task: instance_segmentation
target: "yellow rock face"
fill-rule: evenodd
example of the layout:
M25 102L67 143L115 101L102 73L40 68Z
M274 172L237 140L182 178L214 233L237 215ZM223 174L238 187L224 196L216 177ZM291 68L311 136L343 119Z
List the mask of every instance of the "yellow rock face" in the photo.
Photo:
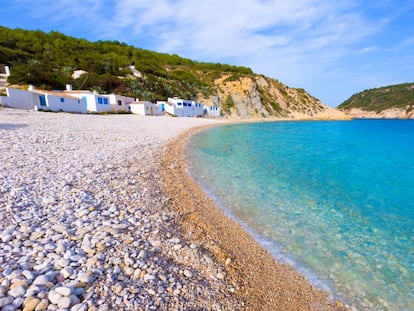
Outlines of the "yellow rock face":
M259 75L254 75L234 77L228 74L225 74L215 80L215 95L206 98L199 94L200 101L208 105L220 105L223 116L234 119L278 119L282 118L291 119L349 119L346 114L337 110L327 106L301 89L290 88L276 80Z

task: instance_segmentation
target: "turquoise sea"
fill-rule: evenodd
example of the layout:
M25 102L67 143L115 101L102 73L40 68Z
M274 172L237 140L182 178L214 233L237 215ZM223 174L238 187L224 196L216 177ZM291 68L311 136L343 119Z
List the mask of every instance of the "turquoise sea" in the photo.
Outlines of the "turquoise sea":
M360 310L414 310L414 120L354 120L350 121L308 122L278 122L226 125L205 130L192 137L187 149L187 155L190 173L229 215L238 221L279 260L293 265L318 287L329 291L334 299L340 299Z

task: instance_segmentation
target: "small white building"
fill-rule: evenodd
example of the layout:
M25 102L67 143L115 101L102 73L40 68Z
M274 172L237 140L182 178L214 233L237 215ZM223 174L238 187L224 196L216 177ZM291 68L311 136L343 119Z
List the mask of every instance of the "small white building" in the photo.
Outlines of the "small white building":
M216 106L205 106L203 107L204 111L204 114L209 117L220 117L221 113L220 107Z
M62 111L80 113L87 113L86 107L80 99L70 96L59 91L53 91L35 90L33 86L29 86L28 90L10 88L6 88L7 96L1 97L1 103L6 107L21 109L31 109L53 111Z
M94 112L98 113L111 112L129 112L129 104L135 100L134 98L115 94L103 95L87 90L72 90L72 86L67 84L65 93L71 96L81 99L86 106L88 112Z
M158 116L158 115L162 115L163 113L161 105L145 101L139 101L137 102L131 102L129 105L129 109L133 114Z
M166 112L179 117L195 117L202 116L204 113L202 104L198 102L176 98L168 98L168 102L164 104L164 108Z

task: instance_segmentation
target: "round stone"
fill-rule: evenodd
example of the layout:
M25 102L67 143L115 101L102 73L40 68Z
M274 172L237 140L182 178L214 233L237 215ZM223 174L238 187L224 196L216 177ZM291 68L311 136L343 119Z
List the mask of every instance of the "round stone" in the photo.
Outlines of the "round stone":
M24 302L23 307L24 305L23 311L31 311L35 310L38 305L39 304L41 300L38 298L32 297L28 297Z
M58 301L57 303L58 307L63 309L68 308L70 307L71 303L71 298L69 297L61 297Z
M72 293L72 288L68 287L61 286L63 287L57 287L54 289L56 293L57 293L63 296L70 296Z
M49 301L53 304L57 304L58 302L62 297L62 295L61 295L54 290L51 290L48 295L48 297Z
M21 285L15 287L8 292L9 295L16 298L17 297L22 297L26 293L26 289Z
M47 299L42 299L39 303L36 308L36 311L38 311L47 310L49 305L49 300Z
M193 277L193 276L192 272L188 270L184 270L184 275L189 278Z

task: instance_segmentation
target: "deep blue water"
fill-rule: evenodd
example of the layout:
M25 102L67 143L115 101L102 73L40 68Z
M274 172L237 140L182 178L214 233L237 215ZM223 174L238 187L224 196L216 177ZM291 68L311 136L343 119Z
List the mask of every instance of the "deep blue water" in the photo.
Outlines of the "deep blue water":
M391 310L414 310L414 120L355 120L339 122L280 122L231 125L216 127L199 133L192 138L187 150L190 171L198 181L230 215L239 221L280 260L291 263L319 287L329 289L335 299L340 299L360 309Z

